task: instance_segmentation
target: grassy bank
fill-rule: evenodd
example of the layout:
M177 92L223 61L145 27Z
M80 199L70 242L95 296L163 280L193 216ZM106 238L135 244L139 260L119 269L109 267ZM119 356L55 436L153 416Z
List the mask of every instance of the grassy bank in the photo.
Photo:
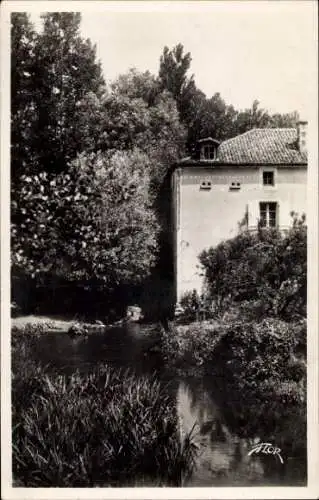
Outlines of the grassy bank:
M51 316L45 316L27 315L19 317L13 318L11 320L12 333L17 334L32 334L37 335L46 334L47 332L68 333L71 335L76 336L86 335L90 333L99 333L104 332L106 329L114 325L106 325L101 322L88 323L83 320L81 320L74 318L66 318Z
M237 317L236 321L220 320L201 322L194 322L187 325L173 325L169 331L163 332L162 339L162 347L165 360L169 365L173 365L178 371L184 374L195 371L206 374L222 372L224 379L234 387L242 392L247 391L257 393L276 393L285 402L294 402L301 403L305 402L306 376L306 319L290 323L274 318L266 318L261 321L240 321Z
M102 367L85 376L76 373L68 377L47 372L45 368L34 363L31 356L33 336L29 334L22 336L12 336L12 404L13 473L15 485L33 487L89 487L96 486L165 485L180 486L191 471L195 452L190 435L181 441L174 402L163 392L158 382L136 377L132 374L112 370L108 367Z
M302 320L289 323L275 318L266 318L261 321L240 321L238 317L232 321L224 320L173 326L170 332L163 332L162 344L165 360L169 365L173 365L178 372L184 374L195 373L212 376L216 381L216 392L225 405L225 415L229 417L229 425L243 436L254 436L262 428L266 437L276 439L279 435L282 442L286 427L291 427L286 448L304 448L306 440L306 321Z

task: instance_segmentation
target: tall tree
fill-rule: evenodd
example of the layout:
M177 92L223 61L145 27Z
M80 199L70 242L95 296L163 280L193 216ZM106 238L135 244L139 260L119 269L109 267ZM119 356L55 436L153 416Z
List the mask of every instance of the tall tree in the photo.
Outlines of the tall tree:
M191 60L191 56L189 52L184 55L184 48L182 44L177 44L171 51L166 45L164 48L163 53L160 59L159 77L163 88L166 88L173 96L176 100L180 108L183 98L186 94L188 89L193 85L193 74L190 78L186 75L190 68Z
M158 80L148 72L140 73L135 70L131 70L127 73L122 75L111 85L111 92L104 94L101 98L92 93L86 95L79 104L76 117L77 131L80 137L84 137L83 147L85 151L131 150L138 148L149 156L149 170L152 182L152 186L158 188L170 165L184 154L185 136L185 130L180 120L175 101L167 91L160 89Z
M176 101L181 120L187 130L187 148L190 153L195 149L197 140L206 136L211 136L220 140L224 140L247 131L253 128L276 127L294 127L297 121L296 113L270 115L268 111L261 108L258 100L253 101L251 108L240 111L229 105L223 99L218 91L208 99L196 86L193 75L189 76L191 61L191 53L185 53L183 44L178 44L172 49L165 47L160 59L159 78L161 86L169 91Z
M39 156L39 162L46 170L59 172L66 168L66 164L75 157L81 149L81 143L75 140L75 133L77 124L74 119L77 104L88 91L99 94L101 87L104 83L100 64L96 60L96 50L89 40L82 40L80 33L81 14L72 12L63 12L61 13L47 13L42 16L44 25L43 32L39 35L36 50L36 61L35 90L37 94L37 100L38 118L34 146Z
M44 163L41 172L23 175L20 188L13 203L12 243L13 263L16 274L22 271L35 280L47 280L54 276L69 280L89 283L93 281L109 288L124 284L134 284L145 278L156 261L159 242L159 211L156 203L159 187L170 164L178 158L184 143L184 130L180 123L175 101L167 92L157 91L157 96L152 105L148 100L155 81L151 75L130 72L114 83L113 90L103 94L88 92L77 103L73 120L77 125L74 135L75 143L81 145L83 153L71 162L71 166L59 174L47 170Z
M36 120L35 98L34 89L35 67L35 49L37 36L30 21L29 16L25 13L12 13L11 18L11 178L13 185L28 166L34 162L34 153L31 147L32 137Z
M237 113L234 123L234 131L238 134L243 133L254 128L263 128L267 127L274 128L278 127L280 128L295 127L298 120L298 114L297 112L282 114L277 113L272 115L266 110L262 109L258 100L254 100L251 107Z
M100 65L96 60L96 52L90 41L82 39L80 33L80 14L71 12L52 13L42 14L43 30L40 34L35 32L26 14L20 13L12 15L12 128L12 168L13 180L23 173L32 173L44 169L53 172L61 172L83 147L76 133L77 124L74 120L78 103L88 91L98 94L104 82Z

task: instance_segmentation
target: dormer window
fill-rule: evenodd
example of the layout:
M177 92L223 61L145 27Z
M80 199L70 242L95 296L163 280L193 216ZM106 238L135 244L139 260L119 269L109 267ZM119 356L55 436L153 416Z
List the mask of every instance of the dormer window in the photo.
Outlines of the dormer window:
M209 161L216 160L217 158L217 150L219 143L219 142L214 139L210 137L209 137L198 141L198 142L200 154L200 160L205 161Z
M215 150L211 144L207 144L202 147L202 153L203 159L208 160L214 159L214 156Z

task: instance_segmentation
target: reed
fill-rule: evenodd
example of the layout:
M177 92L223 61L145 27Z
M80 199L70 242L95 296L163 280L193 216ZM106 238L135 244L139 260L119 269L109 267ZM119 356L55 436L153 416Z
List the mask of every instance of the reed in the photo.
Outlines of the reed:
M91 373L84 375L77 372L70 376L51 374L44 368L30 361L28 350L33 343L23 338L13 349L12 397L13 474L16 485L32 487L76 487L144 485L182 485L191 472L195 462L196 448L190 434L181 438L174 401L164 391L158 381L154 379L138 378L130 372L116 371L106 366L98 367Z

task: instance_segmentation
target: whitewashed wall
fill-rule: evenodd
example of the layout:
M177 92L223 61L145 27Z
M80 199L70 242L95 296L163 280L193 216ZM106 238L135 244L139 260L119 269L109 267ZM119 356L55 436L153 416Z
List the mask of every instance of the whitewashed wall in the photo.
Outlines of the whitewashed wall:
M175 262L176 292L178 301L184 292L196 288L200 293L202 286L202 279L200 275L198 256L202 250L218 244L223 240L233 237L238 233L238 224L243 218L247 209L249 216L249 226L252 228L257 226L260 202L277 202L279 211L279 225L281 229L287 228L291 223L290 211L294 210L300 214L306 211L307 171L305 167L282 167L274 168L275 186L263 186L262 179L262 168L256 167L210 167L194 166L188 167L184 166L174 172L172 185L174 196ZM200 189L201 181L211 181L211 189L206 191ZM240 183L240 189L234 191L230 189L231 182Z

